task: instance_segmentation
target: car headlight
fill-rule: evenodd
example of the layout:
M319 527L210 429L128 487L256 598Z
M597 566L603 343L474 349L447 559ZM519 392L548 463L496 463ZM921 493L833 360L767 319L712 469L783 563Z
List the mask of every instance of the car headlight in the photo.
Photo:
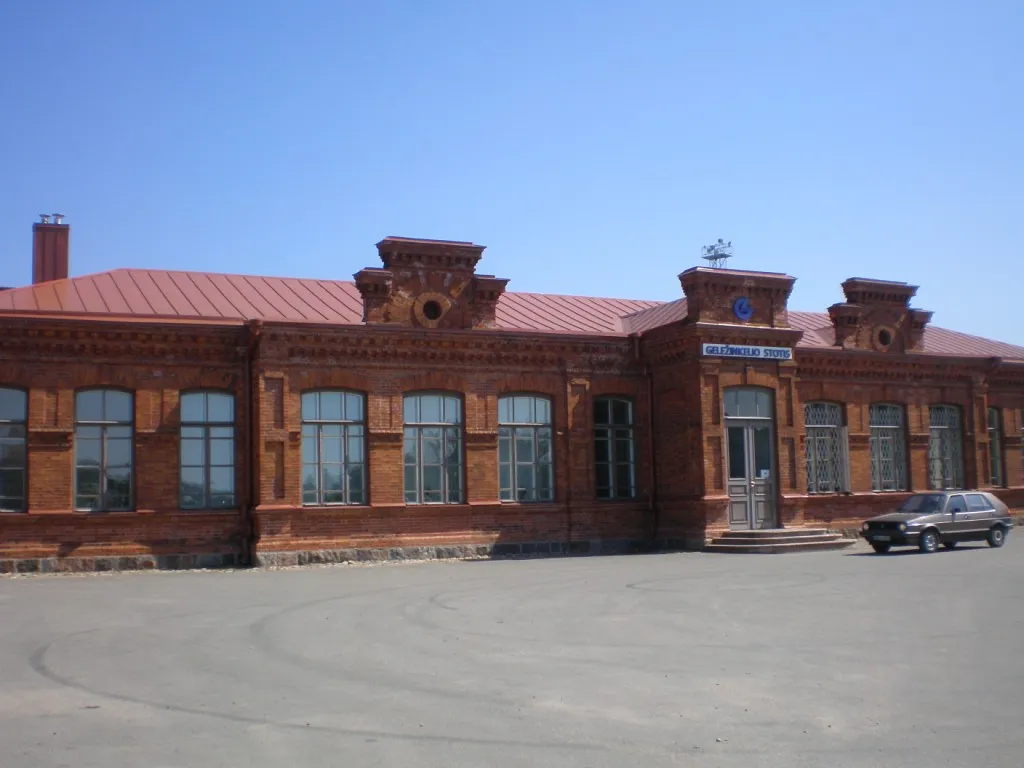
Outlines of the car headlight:
M867 531L869 528L869 524L866 522L864 522L862 526L862 530Z
M900 523L899 525L899 529L901 532L907 530L907 524L905 523Z

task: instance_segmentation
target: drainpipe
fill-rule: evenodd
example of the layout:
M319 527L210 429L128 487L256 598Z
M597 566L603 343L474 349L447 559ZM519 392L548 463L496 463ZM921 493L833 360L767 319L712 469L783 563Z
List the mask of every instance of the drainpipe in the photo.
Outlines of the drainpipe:
M256 544L258 540L258 523L255 511L259 496L259 491L257 478L258 430L254 400L253 384L254 380L253 371L263 324L258 319L248 322L244 364L245 394L245 402L248 445L246 452L246 467L248 491L248 496L245 508L245 523L243 535L242 554L246 565L256 565Z
M572 537L573 531L572 508L572 491L571 442L571 425L570 418L571 400L570 381L568 368L563 362L564 392L565 393L566 413L564 451L566 470L565 496L566 506L567 538L567 554L572 554Z
M649 490L647 496L647 512L650 525L650 537L652 546L656 544L659 523L656 499L656 484L657 480L655 454L655 433L654 392L653 377L650 364L642 361L640 338L638 334L630 334L633 344L633 357L634 363L641 367L647 384L648 396L647 462Z

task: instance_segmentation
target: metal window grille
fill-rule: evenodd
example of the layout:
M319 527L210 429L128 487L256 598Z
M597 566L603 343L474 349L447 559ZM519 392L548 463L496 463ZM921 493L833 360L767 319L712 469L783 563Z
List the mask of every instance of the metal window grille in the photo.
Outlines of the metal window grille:
M409 504L461 504L463 497L462 426L462 403L459 396L425 393L405 396L404 407L404 441L403 452L405 501Z
M869 410L871 467L872 475L872 488L876 491L901 491L907 489L905 432L904 428L903 407L892 404L872 404Z
M843 424L841 407L837 403L819 402L812 402L805 405L807 485L809 493L834 493L849 490L848 470L847 434Z
M512 395L499 397L499 477L500 499L504 501L535 502L549 502L554 498L551 402L549 398L524 395Z
M216 392L188 392L180 396L180 419L179 472L180 506L184 509L221 509L235 507L235 421L234 398L231 394Z
M133 443L134 399L132 393L116 390L85 390L75 394L75 508L80 510L99 511L123 511L133 509Z
M343 391L311 391L303 393L301 399L302 421L302 503L307 506L352 505L365 504L367 495L366 484L365 407L363 394Z
M934 490L953 489L960 489L964 488L962 449L962 438L959 408L943 404L929 407L930 431L928 462L929 472L929 487Z
M633 403L625 398L602 397L594 400L594 441L596 494L599 499L627 499L635 497L635 459Z
M0 388L0 510L24 512L27 507L26 479L27 449L26 435L27 409L27 394L22 390Z
M989 481L992 486L1004 486L1002 452L1002 435L1001 414L999 408L988 408L987 417L988 421L989 465Z

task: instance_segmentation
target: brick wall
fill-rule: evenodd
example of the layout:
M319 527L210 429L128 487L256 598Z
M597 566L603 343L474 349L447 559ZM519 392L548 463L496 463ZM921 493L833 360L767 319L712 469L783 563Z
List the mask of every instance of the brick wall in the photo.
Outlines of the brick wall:
M722 393L730 386L755 386L773 392L778 516L780 524L852 527L903 498L871 492L868 411L871 402L895 402L906 409L910 489L927 488L928 405L955 404L962 412L966 485L987 487L985 408L1002 408L1004 459L1009 488L995 490L1013 509L1024 511L1024 463L1021 452L1021 411L1024 407L1024 384L1017 374L993 373L984 361L918 360L853 352L800 352L793 363L753 363L699 357L707 331L685 323L651 332L638 347L632 339L552 338L492 332L242 326L231 328L5 320L0 337L0 385L28 390L28 513L0 513L0 560L116 558L210 556L213 560L179 559L167 563L238 562L268 553L548 543L572 544L599 541L652 541L697 547L707 535L728 526ZM369 504L356 507L303 508L301 493L301 392L321 388L353 389L366 396ZM74 392L85 387L116 387L134 392L136 512L74 512ZM459 394L464 404L465 504L405 506L402 471L403 393L436 389ZM236 509L216 512L179 510L179 393L200 387L231 392L236 396ZM541 393L553 402L555 500L544 504L501 503L498 486L498 396L507 393ZM627 396L635 403L636 499L601 502L594 497L593 399L605 395ZM819 398L843 403L849 428L851 494L807 495L803 404ZM768 327L758 333L793 333Z

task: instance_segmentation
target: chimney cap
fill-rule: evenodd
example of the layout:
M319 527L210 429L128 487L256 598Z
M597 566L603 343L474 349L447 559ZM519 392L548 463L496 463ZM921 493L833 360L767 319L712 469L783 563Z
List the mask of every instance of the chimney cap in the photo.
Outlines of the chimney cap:
M56 212L48 214L45 213L39 214L41 224L47 225L51 224L51 217L53 220L52 224L61 225L65 214Z

